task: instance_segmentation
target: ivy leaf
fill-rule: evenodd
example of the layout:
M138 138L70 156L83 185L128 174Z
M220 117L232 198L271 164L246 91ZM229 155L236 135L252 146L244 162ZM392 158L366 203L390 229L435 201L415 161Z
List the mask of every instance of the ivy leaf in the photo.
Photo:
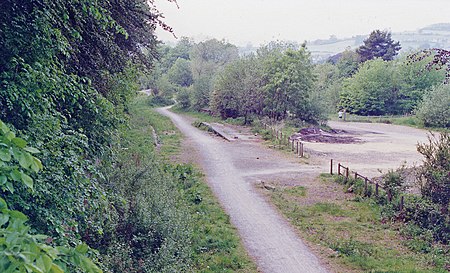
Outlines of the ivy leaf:
M33 179L29 176L27 174L21 173L21 179L24 184L31 189L33 189Z
M11 139L12 144L13 143L20 148L25 148L27 144L28 143L24 140L20 138L16 137L12 138L14 139Z

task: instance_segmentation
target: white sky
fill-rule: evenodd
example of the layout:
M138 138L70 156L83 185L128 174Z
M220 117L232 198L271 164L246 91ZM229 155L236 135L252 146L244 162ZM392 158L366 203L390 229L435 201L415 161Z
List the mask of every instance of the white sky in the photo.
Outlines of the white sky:
M175 34L179 37L186 36L198 39L212 38L225 39L237 45L245 45L249 42L256 46L274 40L285 40L302 42L306 40L325 39L334 34L340 38L350 37L356 35L367 35L374 29L388 30L395 32L414 30L435 23L450 23L450 0L178 0L179 10L174 4L164 0L155 0L156 7L166 16L165 22L174 28ZM168 33L158 29L157 34L160 40L167 41L177 41Z

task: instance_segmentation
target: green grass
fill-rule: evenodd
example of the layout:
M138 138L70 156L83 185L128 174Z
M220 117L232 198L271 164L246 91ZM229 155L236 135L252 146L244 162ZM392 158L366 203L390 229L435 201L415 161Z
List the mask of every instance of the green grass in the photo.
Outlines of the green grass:
M411 251L401 237L398 225L381 222L381 209L373 200L367 199L344 200L334 202L324 201L308 205L301 205L306 202L298 202L299 194L297 188L285 188L271 194L271 200L301 233L303 237L315 245L319 245L319 249L323 257L345 271L368 272L426 272L447 272L443 267L445 263L445 254L425 253ZM322 174L319 179L324 183L334 183L329 175ZM307 198L306 194L301 198ZM307 189L301 191L306 193Z
M199 182L189 189L188 194L192 196L191 200L196 200L190 207L193 218L195 224L193 237L194 267L194 272L257 272L256 267L246 253L241 243L236 230L231 224L229 216L225 214L221 207L206 184L202 181L202 177L197 173L195 177Z
M134 139L140 139L139 143L148 144L137 147L133 147L129 149L143 149L142 147L153 147L152 152L158 153L160 158L168 164L166 168L181 182L180 189L182 195L186 202L186 208L191 216L192 224L192 237L186 243L191 244L192 252L191 268L193 272L258 272L254 263L246 252L241 242L236 229L232 225L228 216L223 210L204 180L204 176L191 165L179 165L169 162L170 158L180 152L180 146L182 135L168 118L157 113L150 107L146 96L139 96L130 107L130 112L133 116L134 123L139 125L139 130L130 131ZM155 129L161 144L160 151L156 151L151 127Z

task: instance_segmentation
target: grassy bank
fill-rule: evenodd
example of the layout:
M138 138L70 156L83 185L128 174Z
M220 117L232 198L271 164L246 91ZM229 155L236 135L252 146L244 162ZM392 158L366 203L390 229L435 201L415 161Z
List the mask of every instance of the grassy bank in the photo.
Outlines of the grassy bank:
M323 258L331 263L335 270L341 272L448 272L444 269L446 262L445 253L439 248L424 250L417 247L415 251L411 250L411 242L402 236L401 225L387 222L382 219L380 206L373 200L360 198L346 199L331 202L327 200L315 203L303 202L308 196L308 189L303 187L295 187L277 190L271 194L272 201L278 208L310 243L315 246ZM327 175L323 175L316 181L326 187L333 183L333 178ZM421 244L417 240L414 244Z
M183 209L188 215L190 231L185 241L189 246L190 252L189 265L189 271L198 272L257 272L255 265L244 250L236 230L231 224L229 219L206 184L203 175L193 166L170 163L168 159L180 152L181 134L169 119L156 113L148 104L148 98L143 96L137 98L131 107L132 119L132 127L129 133L135 140L141 140L135 144L140 150L146 147L161 158L165 172L170 174L177 183L177 189L183 201ZM158 140L154 140L152 127L156 133ZM157 147L154 143L159 143Z

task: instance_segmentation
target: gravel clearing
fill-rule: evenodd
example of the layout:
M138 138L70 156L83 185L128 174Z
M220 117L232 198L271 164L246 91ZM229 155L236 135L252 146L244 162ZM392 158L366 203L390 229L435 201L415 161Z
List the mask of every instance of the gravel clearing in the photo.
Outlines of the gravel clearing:
M416 143L427 141L427 131L401 126L367 123L328 122L334 130L330 133L313 130L306 131L306 135L317 135L322 142L312 139L303 138L309 159L300 159L291 154L268 148L262 144L262 140L250 132L249 128L239 126L214 124L234 140L230 142L219 137L200 130L190 125L193 120L168 111L168 107L157 109L160 113L169 117L185 136L183 143L183 152L177 160L196 163L202 167L209 185L230 217L233 224L237 229L248 252L255 260L259 270L266 273L279 272L326 272L341 271L334 265L327 264L325 260L319 260L312 250L315 246L302 241L293 228L270 203L264 193L268 187L263 187L261 182L270 187L303 186L308 189L308 204L352 198L342 192L339 185L333 186L325 186L314 179L321 173L328 173L331 158L355 171L369 177L377 177L391 169L395 169L403 165L411 166L421 164L422 157L416 150ZM334 141L334 136L340 140Z

